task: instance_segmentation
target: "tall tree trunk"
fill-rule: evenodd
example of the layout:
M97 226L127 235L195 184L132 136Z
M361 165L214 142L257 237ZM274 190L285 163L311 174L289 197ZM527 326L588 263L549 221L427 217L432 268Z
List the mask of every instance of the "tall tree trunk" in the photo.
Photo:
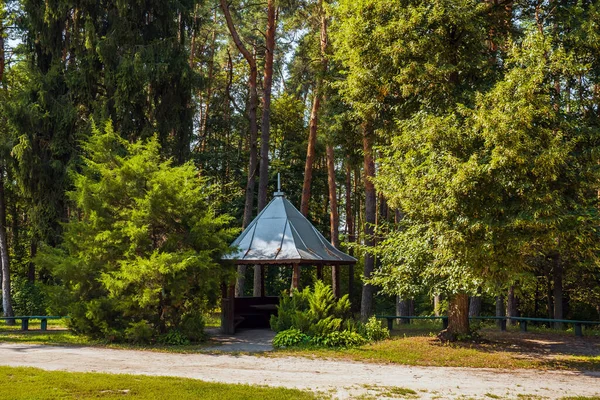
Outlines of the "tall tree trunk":
M564 319L563 310L563 267L561 262L561 258L559 254L554 257L553 274L553 286L554 308L554 312L553 319ZM563 324L559 322L555 322L554 325L555 329L563 329Z
M434 294L434 315L437 317L441 316L441 305L442 299L440 294L436 294L435 296Z
M309 124L309 135L308 140L307 153L305 162L304 177L301 200L300 211L304 216L308 216L310 198L311 196L311 190L313 166L315 155L318 121L318 116L321 100L319 83L318 82L314 89L313 100Z
M329 197L330 211L330 226L331 242L334 247L339 248L339 218L337 200L337 193L335 175L335 162L333 145L328 144L326 148L328 176ZM332 286L335 298L340 298L340 266L332 266Z
M269 176L268 170L269 166L270 121L270 110L272 86L276 28L276 19L275 0L268 0L267 5L267 19L265 61L263 80L263 102L261 130L260 166L258 200L258 210L259 212L267 205L267 191Z
M505 310L504 297L501 295L497 296L496 297L496 317L504 317L505 315ZM500 328L502 325L502 321L498 320L497 319L497 324Z
M189 66L193 70L195 54L196 50L196 41L198 33L198 12L199 4L195 4L193 19L191 31L190 47Z
M455 294L449 298L448 311L448 328L440 334L440 338L445 341L452 341L457 339L457 335L468 335L470 331L469 328L469 295L462 293L460 294Z
M220 5L225 17L228 29L236 46L247 62L249 66L250 72L248 83L249 89L248 114L249 122L249 158L248 177L245 192L245 202L243 220L243 229L251 223L254 205L254 197L256 178L256 174L258 167L258 157L257 144L258 136L257 113L258 100L257 83L257 66L255 56L246 48L238 34L230 14L227 0L220 0ZM246 267L241 265L238 269L238 277L235 291L237 296L241 296L244 292L245 276Z
M267 23L266 38L265 61L263 80L263 103L261 129L261 138L258 198L258 213L267 205L267 192L269 176L269 154L270 132L270 110L273 70L273 62L275 45L276 21L275 0L268 0L267 7ZM264 295L262 291L264 286L263 281L263 266L259 265L254 267L254 286L253 291L254 297L260 297Z
M352 178L350 160L349 154L346 158L346 171L345 194L346 233L350 244L353 243L355 239L354 234L354 217L352 203L353 205L352 192ZM354 292L353 288L354 284L354 265L348 265L348 272L349 277L348 282L348 296L352 302ZM354 249L350 246L348 252L352 257L354 254Z
M512 318L514 317L518 317L517 302L516 295L515 297L514 285L510 285L508 292L507 301L507 316ZM517 320L510 320L510 324L512 325L516 325Z
M399 296L397 296L396 309L396 315L399 316L411 316L410 307L411 300L404 299ZM400 324L409 324L410 321L406 319L399 319L398 322Z
M200 124L199 128L200 132L199 136L201 139L201 151L205 152L207 148L209 139L208 124L209 115L213 91L214 62L216 41L216 27L214 27L212 31L211 43L209 47L210 51L210 56L208 64L208 72L206 92L206 98L204 106L204 112L201 113ZM217 13L215 9L214 13L213 21L216 25L217 19ZM199 107L203 107L201 103Z
M321 106L322 96L323 77L326 73L328 68L328 60L326 54L328 41L327 26L327 18L322 6L322 0L319 0L318 9L321 16L320 33L321 66L321 70L317 77L313 94L313 101L309 123L309 134L303 186L302 193L300 210L303 215L308 216L312 179L312 174L315 152L318 124L318 114Z
M12 307L9 258L6 230L6 208L4 188L4 170L0 165L0 260L2 275L2 303L4 316L9 317L14 316ZM8 320L7 325L13 325L15 321Z
M550 271L546 277L546 289L547 311L547 318L552 319L554 314L553 296L552 283L551 273Z
M365 211L364 246L371 247L375 246L374 233L374 229L376 222L376 191L372 180L375 176L375 166L373 154L373 148L374 134L372 126L370 122L363 122L363 140L365 188ZM363 284L361 304L361 320L366 321L372 313L372 308L374 292L374 288L370 283ZM374 256L367 250L364 259L364 269L363 274L366 279L370 278L374 268L375 261Z
M469 311L469 317L476 317L480 316L481 312L482 304L482 300L481 296L472 296L471 298L470 296Z

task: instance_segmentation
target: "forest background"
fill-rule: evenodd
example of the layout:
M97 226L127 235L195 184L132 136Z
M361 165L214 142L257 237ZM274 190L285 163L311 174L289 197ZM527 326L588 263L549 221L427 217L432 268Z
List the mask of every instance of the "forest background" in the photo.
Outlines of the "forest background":
M600 318L599 222L600 12L598 1L439 0L435 1L381 0L147 1L2 1L0 20L0 243L4 315L73 312L54 300L69 298L61 288L88 298L82 313L124 312L94 301L101 295L150 315L160 308L158 326L165 330L167 310L179 309L173 324L194 323L187 310L211 308L218 301L219 261L233 227L245 227L268 202L279 173L287 196L334 244L360 259L356 267L328 269L324 279L339 293L347 293L363 319L375 312L414 314L450 313L452 331L468 331L468 314L594 319ZM237 295L257 293L260 268L237 270ZM271 296L289 287L291 270L267 268L267 287ZM102 186L115 196L98 205L86 197ZM172 168L179 168L180 197L166 182ZM108 238L127 247L111 246L104 234L126 224L122 237ZM164 294L179 292L194 295L193 305ZM192 274L161 282L165 271ZM131 240L134 230L147 232L148 242ZM312 284L316 271L302 273L302 285ZM97 270L87 257L102 249ZM149 180L165 188L164 192L147 190ZM148 297L132 300L127 291L148 293ZM173 232L197 232L197 236L183 235L176 241ZM193 208L170 207L183 202ZM107 217L98 225L96 215Z

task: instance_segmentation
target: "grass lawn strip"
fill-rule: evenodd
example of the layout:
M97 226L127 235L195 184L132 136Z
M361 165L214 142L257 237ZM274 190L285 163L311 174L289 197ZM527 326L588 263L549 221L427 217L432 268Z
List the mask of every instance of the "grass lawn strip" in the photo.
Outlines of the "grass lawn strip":
M181 400L190 399L205 399L209 400L238 399L258 400L267 399L287 399L294 400L313 399L318 398L311 392L289 389L233 384L210 383L184 378L92 373L79 373L55 371L46 371L34 368L12 367L0 367L0 379L6 387L13 389L0 391L0 399L12 400L33 399L40 400L71 399L122 399L126 398L145 399L155 399L168 398Z

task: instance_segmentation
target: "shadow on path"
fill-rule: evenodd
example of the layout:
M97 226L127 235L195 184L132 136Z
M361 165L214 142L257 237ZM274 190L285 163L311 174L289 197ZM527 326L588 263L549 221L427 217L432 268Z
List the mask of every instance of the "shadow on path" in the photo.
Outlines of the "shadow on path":
M225 335L220 333L218 328L205 330L210 337L210 340L217 344L214 346L206 347L201 350L206 351L235 352L264 352L273 350L272 341L276 333L268 329L241 329L233 335Z

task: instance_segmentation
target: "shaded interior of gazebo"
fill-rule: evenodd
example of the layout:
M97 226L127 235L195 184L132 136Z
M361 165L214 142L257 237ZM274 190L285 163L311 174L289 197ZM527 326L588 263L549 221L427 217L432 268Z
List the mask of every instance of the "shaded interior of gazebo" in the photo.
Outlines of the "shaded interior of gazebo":
M236 251L224 258L236 265L257 266L283 266L293 268L291 288L298 288L301 268L315 266L320 270L325 266L354 265L357 260L335 248L285 197L279 190L271 201L247 227L232 244ZM236 327L267 327L270 316L277 312L276 306L279 302L279 296L265 296L264 277L264 267L261 276L261 295L257 297L235 297L235 284L223 285L221 328L224 333L234 334Z

